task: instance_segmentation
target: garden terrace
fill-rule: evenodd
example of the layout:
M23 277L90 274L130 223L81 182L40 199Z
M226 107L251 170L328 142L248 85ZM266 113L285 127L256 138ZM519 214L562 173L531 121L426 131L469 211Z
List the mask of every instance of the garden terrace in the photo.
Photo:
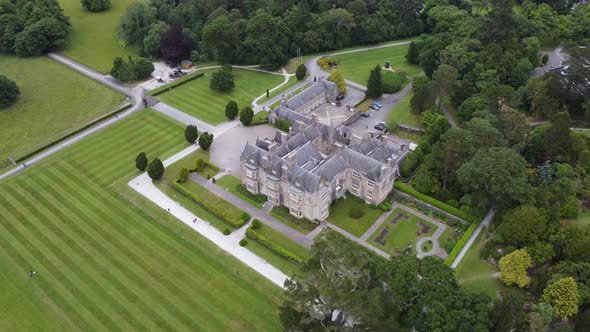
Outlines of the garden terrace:
M362 236L377 220L383 213L383 211L376 207L368 204L356 197L349 194L346 198L340 199L334 202L330 209L330 213L328 217L329 222L358 237Z

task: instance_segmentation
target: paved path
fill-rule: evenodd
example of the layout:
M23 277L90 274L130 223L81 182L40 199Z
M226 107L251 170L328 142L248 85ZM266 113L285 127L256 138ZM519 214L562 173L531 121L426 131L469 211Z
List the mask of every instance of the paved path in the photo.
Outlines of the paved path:
M166 210L170 209L170 213L186 225L199 233L233 256L259 273L280 287L284 287L284 282L289 278L285 274L273 266L244 247L239 246L239 240L243 238L246 225L229 236L224 235L214 227L207 222L201 219L164 194L153 184L151 179L145 173L127 182L130 187L157 205ZM165 161L163 165L167 166L182 157L175 156ZM178 153L183 155L184 151Z
M455 120L444 104L444 103L441 104L442 108L441 110L444 115L447 119L451 126L456 127L457 125L456 121Z
M324 228L324 226L322 225L318 225L316 228L306 235L306 238L310 239L314 239L317 235L319 235Z
M373 251L379 255L385 258L389 258L391 256L390 255L379 249L371 245L366 242L361 240L357 237L344 230L337 226L331 223L327 222L326 221L325 225L344 236L355 242L360 245L365 247Z
M231 193L225 189L196 174L192 174L188 177L193 181L204 187L213 194L230 203L239 209L248 213L254 218L258 219L292 240L309 249L311 247L313 240L298 232L281 222L270 216L263 211L242 200L242 199Z
M49 53L48 57L69 67L92 79L128 96L132 99L132 107L120 113L116 116L105 120L69 138L54 146L44 150L27 160L23 165L15 167L0 175L0 180L2 180L19 173L29 166L37 163L45 159L88 136L105 128L116 122L121 120L138 111L145 109L142 100L143 91L139 88L130 88L123 86L109 76L101 74L66 57L57 54Z
M494 209L490 209L480 224L476 229L458 255L452 263L451 268L455 269L461 261L473 243L484 227L488 227L494 216L496 212Z
M173 107L163 102L159 102L152 107L156 111L165 115L177 121L186 125L192 124L198 127L199 132L203 132L205 131L209 132L213 132L215 126L212 125L192 116Z
M556 68L562 67L565 61L569 60L569 54L563 52L563 44L559 44L554 50L550 52L542 51L541 54L547 54L549 57L548 63L542 66L535 68L532 74L533 77L543 76L546 72Z
M252 107L254 111L254 113L257 113L263 110L263 108L270 108L269 106L273 104L277 100L282 96L277 96L273 97L271 100L277 98L275 97L279 97L276 100L269 104L270 100L266 102L265 102L261 105L258 104L258 101L263 98L266 97L266 92L254 99L252 103ZM294 74L290 74L286 71L284 67L281 67L281 73L284 77L284 81L280 84L269 90L269 93L271 93L287 84L290 78L296 75ZM291 90L290 88L286 91Z
M394 203L391 210L384 213L380 216L377 220L360 238L361 241L367 241L372 234L386 221L393 212L395 210L394 206L399 205L399 203Z

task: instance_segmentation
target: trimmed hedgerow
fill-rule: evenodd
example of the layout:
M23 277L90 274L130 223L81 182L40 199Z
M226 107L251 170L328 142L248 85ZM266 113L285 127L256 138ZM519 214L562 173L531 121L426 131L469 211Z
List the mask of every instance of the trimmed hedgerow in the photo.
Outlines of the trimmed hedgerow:
M237 228L242 226L249 220L249 216L247 213L243 214L238 220L229 215L223 210L214 205L209 202L204 200L198 195L192 192L182 185L180 184L178 179L172 182L172 187L198 204L217 217ZM248 219L244 220L247 215Z
M457 217L473 223L478 223L479 221L476 217L450 205L440 201L430 196L424 194L418 191L411 186L400 182L394 182L394 188L400 191L417 198L424 202L436 207Z
M242 195L248 198L257 203L263 204L267 202L267 197L266 195L258 194L254 194L248 191L246 187L242 184L238 184L235 189Z
M206 74L202 73L197 73L199 74L192 74L178 79L172 83L168 84L152 90L147 93L148 95L155 96L162 94L180 86L190 82L194 80L204 76Z
M251 225L246 232L246 236L258 242L272 251L300 267L304 264L304 259L300 257L273 241L268 239L264 236L254 230Z
M276 206L271 210L271 215L274 214L278 215L278 216L288 220L288 221L293 223L308 231L314 230L318 225L318 224L305 218L297 218L289 213L289 209L283 206Z
M444 261L445 265L451 265L452 263L463 248L466 244L468 240L471 236L477 227L478 227L479 223L472 223L463 235L457 242L451 252Z

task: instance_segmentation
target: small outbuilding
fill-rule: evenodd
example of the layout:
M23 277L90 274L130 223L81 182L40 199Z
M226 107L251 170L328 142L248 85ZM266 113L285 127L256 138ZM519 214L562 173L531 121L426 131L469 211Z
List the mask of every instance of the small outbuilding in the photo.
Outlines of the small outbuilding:
M180 64L182 68L186 69L190 69L194 67L194 65L192 61L188 60L182 60Z

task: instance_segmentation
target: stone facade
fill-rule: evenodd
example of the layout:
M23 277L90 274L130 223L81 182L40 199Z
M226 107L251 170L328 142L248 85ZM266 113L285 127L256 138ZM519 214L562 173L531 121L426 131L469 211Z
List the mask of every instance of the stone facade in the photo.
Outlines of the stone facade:
M274 138L259 139L253 144L247 143L240 157L240 173L242 182L251 193L267 195L269 202L287 207L293 216L321 221L328 217L330 203L348 192L361 198L371 204L379 204L389 195L398 172L397 161L406 148L385 139L369 138L362 140L352 140L347 136L352 136L349 128L342 126L336 128L319 123L312 117L305 115L331 97L333 82L320 81L303 92L307 99L294 97L290 100L282 102L270 115L271 122L277 119L290 121L292 125L289 133L277 131Z

